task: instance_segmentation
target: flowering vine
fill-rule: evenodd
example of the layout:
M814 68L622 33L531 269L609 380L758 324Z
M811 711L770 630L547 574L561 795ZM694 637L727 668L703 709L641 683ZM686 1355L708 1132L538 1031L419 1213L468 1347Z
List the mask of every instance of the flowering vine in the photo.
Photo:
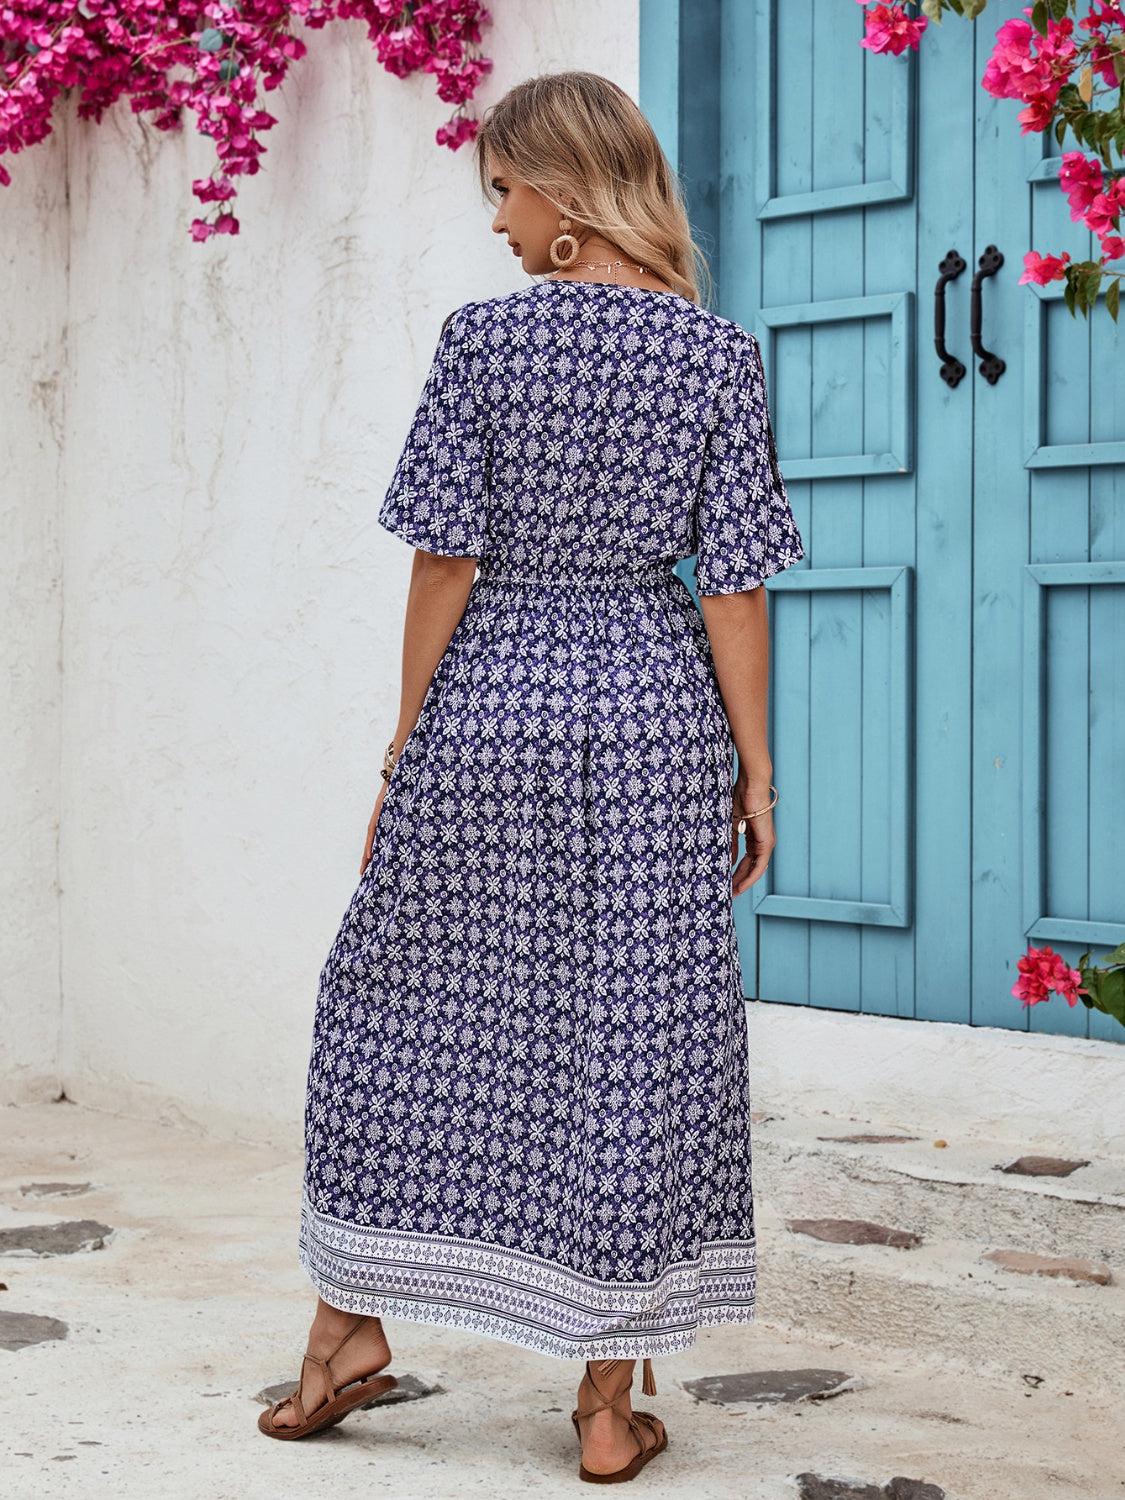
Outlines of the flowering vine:
M199 203L216 205L211 217L193 218L189 231L196 241L239 232L239 222L231 208L238 176L256 174L266 148L259 137L278 122L260 103L260 94L276 89L308 48L294 27L319 30L332 21L363 21L381 66L399 79L423 71L434 75L438 97L456 110L436 132L435 141L454 150L475 136L479 123L465 108L492 62L479 54L480 30L491 18L479 0L79 0L75 3L47 3L43 0L0 0L0 186L11 184L3 159L49 136L54 103L65 89L78 88L78 116L98 121L119 98L127 98L133 114L150 114L157 129L181 129L185 110L195 116L197 131L214 142L216 165L211 174L192 182Z
M1011 992L1027 1007L1048 1000L1053 992L1061 995L1072 1008L1080 998L1087 1009L1096 1009L1125 1025L1125 944L1121 944L1106 956L1104 967L1088 966L1089 950L1080 956L1077 968L1073 968L1051 947L1031 948L1017 960L1019 977Z
M1099 239L1100 259L1072 263L1069 253L1042 255L1033 250L1026 253L1020 284L1065 280L1065 302L1072 314L1092 308L1107 277L1105 300L1109 315L1117 321L1123 268L1106 270L1107 263L1125 257L1125 240L1120 232L1125 196L1125 126L1125 8L1120 0L1083 0L1084 13L1078 18L1079 0L1039 0L1022 11L1029 20L1011 19L1001 24L980 84L992 96L1019 100L1026 106L1017 114L1023 133L1053 129L1060 147L1068 130L1083 149L1063 152L1059 181L1074 221L1083 223ZM857 0L865 9L865 34L861 45L876 53L900 54L908 48L916 49L930 20L939 23L946 9L973 21L985 10L988 0L921 0L921 14L907 13L906 0L869 5L869 0ZM1114 102L1104 107L1096 102L1113 94Z

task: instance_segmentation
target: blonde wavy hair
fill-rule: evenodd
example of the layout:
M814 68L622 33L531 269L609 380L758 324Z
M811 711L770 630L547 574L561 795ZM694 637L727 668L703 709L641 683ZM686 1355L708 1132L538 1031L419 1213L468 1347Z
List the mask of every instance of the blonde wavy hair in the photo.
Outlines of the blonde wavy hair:
M475 157L485 198L495 206L499 200L488 171L518 178L537 189L573 221L574 227L594 229L691 301L702 303L701 283L709 303L713 287L706 257L693 239L680 184L647 118L625 91L606 77L586 71L565 71L536 76L515 86L484 112L475 142ZM563 204L573 200L573 211Z

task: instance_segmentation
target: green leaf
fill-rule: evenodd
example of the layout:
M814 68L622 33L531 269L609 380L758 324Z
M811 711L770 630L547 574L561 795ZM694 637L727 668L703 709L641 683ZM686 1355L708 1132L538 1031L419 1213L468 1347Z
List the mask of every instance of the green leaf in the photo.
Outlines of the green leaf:
M923 13L928 20L936 24L941 24L943 7L942 0L923 0L921 8Z
M1120 287L1120 279L1115 277L1106 292L1106 307L1115 324L1118 318ZM1125 963L1125 957L1116 961ZM1122 949L1125 951L1125 944Z
M1103 958L1100 967L1108 967L1118 965L1125 965L1125 941Z
M1069 269L1066 274L1066 283L1064 291L1064 302L1073 317L1075 314L1075 304L1076 290L1075 277Z
M963 13L968 20L973 21L985 10L987 0L964 0Z
M1048 10L1045 0L1036 0L1031 13L1031 23L1035 29L1043 35L1047 35L1049 18Z
M1096 1007L1125 1026L1125 969L1115 969L1100 975L1095 1001Z

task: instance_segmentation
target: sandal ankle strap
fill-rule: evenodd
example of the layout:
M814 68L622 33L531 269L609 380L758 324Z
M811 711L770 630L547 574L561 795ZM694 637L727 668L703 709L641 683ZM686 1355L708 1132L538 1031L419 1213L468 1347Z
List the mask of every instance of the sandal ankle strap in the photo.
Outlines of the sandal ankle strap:
M587 1411L579 1412L580 1416L585 1417L603 1409L615 1408L617 1403L632 1389L632 1373L628 1383L619 1391L612 1396L607 1396L595 1380L593 1372L595 1364L599 1365L603 1373L611 1376L615 1368L627 1362L622 1360L605 1360L596 1362L586 1361L586 1378L598 1397L598 1402ZM651 1396L656 1394L656 1385L650 1358L644 1358L643 1363L643 1373L642 1390L645 1395Z

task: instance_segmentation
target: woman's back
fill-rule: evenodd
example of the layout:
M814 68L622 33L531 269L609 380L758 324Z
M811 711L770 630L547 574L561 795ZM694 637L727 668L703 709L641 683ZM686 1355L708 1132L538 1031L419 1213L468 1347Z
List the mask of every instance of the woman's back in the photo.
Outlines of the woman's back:
M604 282L547 280L515 293L466 303L447 320L419 407L379 516L384 526L429 552L480 557L482 578L508 572L545 579L627 572L698 554L697 581L701 594L745 590L803 555L773 450L758 341L742 327L678 295Z

